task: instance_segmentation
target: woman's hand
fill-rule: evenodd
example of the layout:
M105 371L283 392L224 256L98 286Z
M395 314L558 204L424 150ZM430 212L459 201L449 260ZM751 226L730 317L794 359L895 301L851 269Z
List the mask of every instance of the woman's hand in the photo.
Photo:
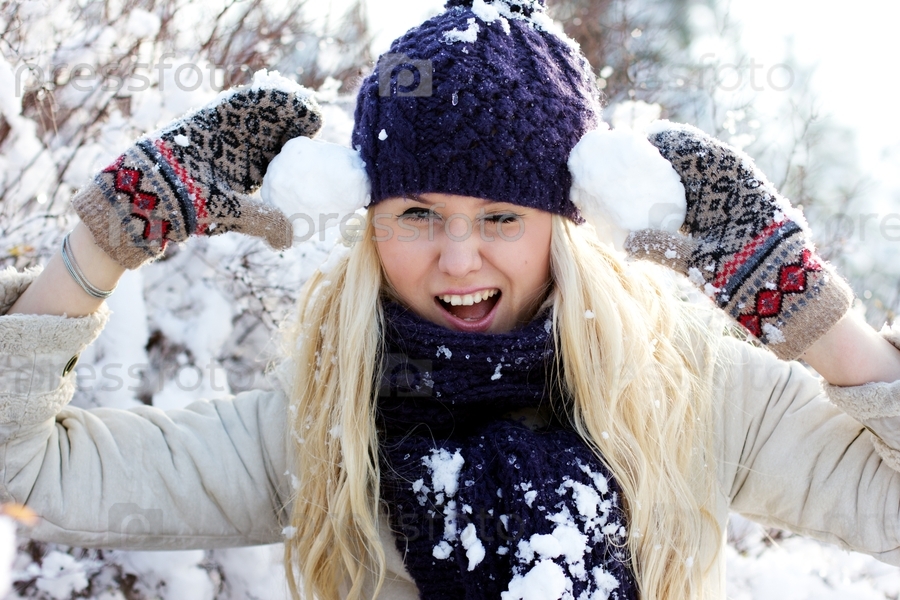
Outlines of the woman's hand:
M705 292L724 310L782 359L790 360L798 357L840 320L850 307L854 295L848 285L815 253L802 215L780 196L747 155L689 126L663 122L648 138L672 165L682 180L687 200L687 215L678 235L655 230L634 231L626 240L625 249L635 257L649 259L680 271Z
M290 138L315 135L321 125L320 113L314 99L300 86L281 76L258 74L252 85L227 92L211 104L139 140L111 165L102 171L72 199L74 208L93 235L94 242L122 267L132 269L161 256L168 241L182 241L191 235L214 235L228 231L237 231L262 238L274 249L284 249L292 245L292 227L282 212L247 196L260 186L269 163Z
M207 106L141 139L74 196L73 204L82 221L70 234L69 252L87 281L100 290L112 290L126 269L134 269L161 256L168 241L184 241L190 234L214 235L233 230L263 238L274 249L290 247L293 233L290 223L280 211L247 196L260 186L270 161L290 138L314 135L322 124L317 102L291 80L262 73L251 86L234 89ZM60 253L54 254L43 272L11 307L7 314L18 313L81 316L95 312L103 301L86 293L67 271Z

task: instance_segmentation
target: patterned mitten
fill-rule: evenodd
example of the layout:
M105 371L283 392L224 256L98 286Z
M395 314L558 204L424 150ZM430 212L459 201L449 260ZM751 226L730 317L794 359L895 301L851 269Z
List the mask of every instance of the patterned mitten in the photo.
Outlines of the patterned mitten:
M815 254L804 218L775 189L747 155L689 126L660 122L648 137L680 176L686 193L687 213L679 235L646 229L631 233L626 241L626 250L635 257L651 259L685 274L723 309L781 358L791 360L798 357L841 318L851 305L853 294L846 282Z
M290 138L315 135L321 124L318 106L302 87L284 78L260 72L251 86L236 88L205 107L176 121L158 132L142 137L110 166L101 172L73 198L73 205L80 218L90 229L97 244L125 268L133 269L162 255L168 240L180 242L192 234L212 235L233 231L261 237L274 249L285 249L292 244L292 226L283 213L248 196L260 186L270 161Z

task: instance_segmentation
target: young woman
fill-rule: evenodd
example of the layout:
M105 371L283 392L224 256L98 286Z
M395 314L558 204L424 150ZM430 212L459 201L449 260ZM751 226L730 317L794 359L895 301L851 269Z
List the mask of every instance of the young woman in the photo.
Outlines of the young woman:
M722 552L728 511L844 545L899 565L900 439L897 404L900 361L895 331L879 335L847 313L852 297L845 284L816 255L789 208L745 156L689 127L662 124L649 138L684 183L688 208L681 237L645 229L628 237L628 251L683 271L771 351L737 340L719 315L676 300L657 281L660 267L643 260L626 262L597 238L570 197L569 153L600 121L591 69L573 43L554 30L538 2L450 2L446 11L399 38L359 92L353 141L372 185L366 232L327 275L317 272L307 283L277 371L282 387L164 413L155 409L84 411L65 406L75 389L72 369L80 351L98 335L108 315L102 301L124 271L161 255L167 241L234 230L264 237L276 249L291 243L285 216L245 196L258 186L269 162L290 137L314 135L320 124L315 103L291 87L261 80L137 143L72 200L82 220L42 272L0 273L0 393L4 498L26 503L43 517L34 537L83 546L139 548L209 548L287 540L285 561L292 591L325 598L724 598ZM825 387L791 359L802 356L831 383ZM418 71L419 80L396 77L404 69Z

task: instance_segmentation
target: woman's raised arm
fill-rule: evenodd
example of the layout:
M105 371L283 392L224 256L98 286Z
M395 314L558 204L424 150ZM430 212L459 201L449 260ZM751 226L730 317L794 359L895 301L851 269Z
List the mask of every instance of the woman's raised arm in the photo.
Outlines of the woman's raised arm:
M57 251L51 258L44 270L11 307L6 314L65 315L71 317L85 316L98 310L103 301L86 293L65 268L61 252ZM95 243L91 233L83 223L79 223L71 233L69 241L71 254L87 281L101 290L112 290L126 269L115 261Z
M290 138L314 135L322 124L318 106L309 92L286 78L260 71L250 86L234 89L199 110L141 138L76 194L71 203L82 220L69 237L69 247L54 255L46 269L10 309L11 313L81 316L95 312L102 302L102 292L112 290L125 269L133 269L162 256L168 242L182 242L192 235L214 235L233 230L262 238L277 251L292 245L292 225L280 211L248 196L261 186L268 164ZM83 286L74 279L79 270L87 283ZM98 298L88 293L92 285Z
M708 294L715 303L783 360L803 358L833 386L848 386L900 380L900 351L850 310L853 294L846 282L816 254L803 218L774 188L746 154L689 126L661 122L649 138L678 174L686 192L687 214L679 235L651 229L632 232L624 245L634 257L650 259L681 272Z
M873 329L859 316L850 310L838 323L809 347L801 357L815 369L826 381L835 386L854 386L868 383L900 381L900 351Z

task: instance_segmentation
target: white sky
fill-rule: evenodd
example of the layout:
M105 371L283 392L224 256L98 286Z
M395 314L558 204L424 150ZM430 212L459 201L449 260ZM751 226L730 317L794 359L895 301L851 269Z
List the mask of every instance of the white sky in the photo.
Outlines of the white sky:
M817 66L812 81L823 109L856 131L862 167L895 188L900 188L900 178L895 173L900 162L900 116L897 109L897 99L900 86L893 61L898 58L900 4L892 0L854 0L840 4L809 0L732 0L732 15L744 26L743 45L757 61L769 64L789 49L802 64Z

